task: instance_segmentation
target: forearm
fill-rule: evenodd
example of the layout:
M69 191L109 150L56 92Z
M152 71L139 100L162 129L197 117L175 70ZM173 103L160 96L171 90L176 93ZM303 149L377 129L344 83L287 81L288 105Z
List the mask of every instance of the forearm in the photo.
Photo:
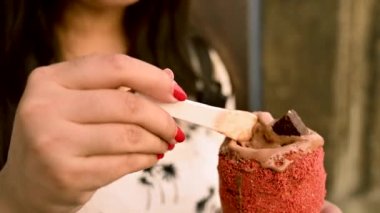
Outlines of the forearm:
M9 203L7 203L6 199L5 199L1 197L0 198L0 212L7 213L16 212L14 211L13 211L9 205Z
M5 213L9 213L16 212L16 210L12 207L11 202L9 191L7 186L6 181L4 177L4 172L2 171L0 171L0 212Z

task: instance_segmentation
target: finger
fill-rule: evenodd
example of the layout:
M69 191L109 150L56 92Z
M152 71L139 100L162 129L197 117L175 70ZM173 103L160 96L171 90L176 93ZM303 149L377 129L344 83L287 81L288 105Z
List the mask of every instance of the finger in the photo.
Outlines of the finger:
M80 148L76 154L83 156L104 155L126 154L131 153L154 154L158 154L166 152L168 149L168 143L164 141L160 138L139 126L124 124L96 124L94 125L78 125L76 136L73 140L75 146L80 144Z
M67 88L74 89L92 89L113 88L117 88L121 86L127 86L142 94L150 96L162 101L177 101L173 96L175 83L167 73L152 65L137 59L121 54L119 55L94 55L81 58L73 61L54 64L51 70L55 70L52 74L56 82Z
M87 189L90 190L99 188L108 184L128 174L145 169L149 168L155 165L158 160L157 155L141 154L130 154L126 155L102 156L95 156L87 158L81 165L81 169L83 176L83 181L87 181Z
M174 139L177 131L177 126L174 119L166 112L157 105L143 97L132 93L124 92L117 90L98 90L94 91L77 91L68 96L69 100L66 102L75 103L75 106L71 105L61 105L59 108L66 118L71 121L78 123L86 124L90 123L94 124L107 123L113 123L136 124L151 132L166 141L170 141Z

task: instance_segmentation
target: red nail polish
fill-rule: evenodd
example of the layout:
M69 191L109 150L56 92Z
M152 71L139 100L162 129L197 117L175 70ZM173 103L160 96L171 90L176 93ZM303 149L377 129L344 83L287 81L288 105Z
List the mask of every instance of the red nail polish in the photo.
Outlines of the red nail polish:
M185 135L182 130L178 127L177 128L177 132L175 138L176 141L179 142L183 142L185 139L186 138Z
M187 99L187 95L181 87L176 83L174 83L174 86L173 95L177 100L182 101L186 100Z
M164 156L164 154L157 154L157 159L159 160L163 158Z
M168 144L168 150L173 150L175 146L175 144Z

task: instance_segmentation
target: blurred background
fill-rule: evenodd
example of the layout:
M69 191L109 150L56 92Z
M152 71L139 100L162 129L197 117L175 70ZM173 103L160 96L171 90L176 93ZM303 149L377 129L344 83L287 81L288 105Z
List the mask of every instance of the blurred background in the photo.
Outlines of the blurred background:
M263 110L272 112L277 118L290 109L295 109L301 116L307 125L321 134L325 139L325 167L328 173L328 199L336 203L346 212L380 212L380 165L380 118L380 1L370 0L260 0L242 0L238 1L226 0L194 0L192 6L192 22L195 29L205 36L208 41L216 48L232 75L237 97L238 108L249 110Z

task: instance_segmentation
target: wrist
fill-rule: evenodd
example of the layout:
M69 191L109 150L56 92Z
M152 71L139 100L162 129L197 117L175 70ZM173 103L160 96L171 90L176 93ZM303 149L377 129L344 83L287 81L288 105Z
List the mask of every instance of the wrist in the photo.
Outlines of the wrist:
M5 213L11 213L16 212L16 211L13 204L12 206L11 192L9 190L9 185L6 180L4 168L0 171L0 212Z

